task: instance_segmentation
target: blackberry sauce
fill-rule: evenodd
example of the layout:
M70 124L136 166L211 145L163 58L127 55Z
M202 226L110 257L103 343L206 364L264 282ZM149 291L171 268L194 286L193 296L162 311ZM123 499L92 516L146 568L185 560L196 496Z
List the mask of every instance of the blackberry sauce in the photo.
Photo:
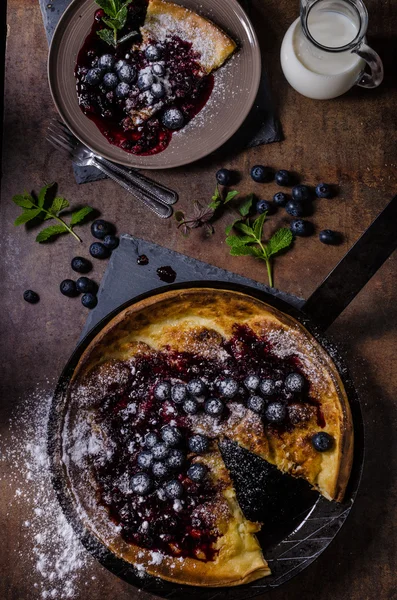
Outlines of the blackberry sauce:
M162 266L157 269L157 274L160 279L161 280L168 283L172 283L175 281L176 277L176 272L169 266Z
M137 259L137 264L141 266L146 266L148 263L149 265L149 260L147 256L145 255L139 255Z

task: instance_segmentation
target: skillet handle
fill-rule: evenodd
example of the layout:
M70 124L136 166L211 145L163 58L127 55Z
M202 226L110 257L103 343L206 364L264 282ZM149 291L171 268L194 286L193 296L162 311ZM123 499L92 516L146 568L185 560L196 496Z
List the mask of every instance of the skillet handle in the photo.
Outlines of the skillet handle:
M397 196L395 196L326 278L303 305L302 310L306 314L325 330L330 326L372 277L397 247Z

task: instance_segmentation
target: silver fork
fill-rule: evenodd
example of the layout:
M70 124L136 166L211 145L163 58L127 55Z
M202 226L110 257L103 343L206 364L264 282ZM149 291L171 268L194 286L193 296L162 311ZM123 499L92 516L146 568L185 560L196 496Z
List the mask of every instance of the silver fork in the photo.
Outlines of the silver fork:
M98 160L98 157L81 143L71 134L69 134L52 121L48 129L47 140L57 149L68 153L75 163L80 166L94 166L103 172L109 177L118 183L125 189L144 204L158 216L161 218L167 218L171 216L173 211L171 206L157 199L127 178L128 174L118 167L115 170L115 165L109 161L105 160Z

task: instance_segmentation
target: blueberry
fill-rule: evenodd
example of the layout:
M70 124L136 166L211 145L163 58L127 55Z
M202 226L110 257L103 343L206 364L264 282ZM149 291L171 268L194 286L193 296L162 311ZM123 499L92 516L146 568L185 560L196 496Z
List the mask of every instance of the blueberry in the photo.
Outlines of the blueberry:
M140 452L137 457L137 463L140 468L145 469L149 469L151 466L153 462L153 456L151 452L147 450L143 450L145 451Z
M124 82L120 82L117 86L115 90L115 93L118 98L125 98L129 95L130 88L128 84Z
M305 384L305 380L303 376L298 373L291 373L286 377L284 385L285 385L285 389L289 392L294 393L299 393L303 391Z
M117 74L120 81L129 84L133 82L135 80L136 76L136 70L133 66L126 64L124 65L123 65L117 70Z
M333 192L332 187L328 184L324 183L320 183L316 186L315 190L316 196L320 198L324 198L328 199L332 198L333 194Z
M76 287L79 293L96 293L98 288L97 284L93 280L88 278L89 277L81 277L77 279L76 283Z
M88 273L92 268L92 263L88 260L82 257L74 257L71 262L71 268L75 271L79 273ZM82 279L88 279L86 278L79 278ZM79 290L82 291L84 290Z
M185 454L182 450L178 449L171 449L167 458L166 461L169 467L173 469L178 469L182 468L186 460L186 458Z
M206 387L204 383L201 379L192 379L187 385L187 391L192 395L196 397L200 397L204 395L206 392Z
M23 295L24 300L29 303L34 304L38 302L39 302L39 295L35 292L31 290L26 290Z
M117 61L114 68L116 69L114 70L118 73L121 68L125 66L128 66L128 64L126 60L121 59Z
M224 406L223 402L219 399L215 398L210 398L205 401L204 408L205 413L213 417L217 417L221 415L222 414L224 410Z
M265 399L260 396L257 395L253 395L248 398L247 405L247 407L254 412L261 415L264 413L267 403Z
M180 431L176 426L166 425L162 427L160 434L162 439L168 446L173 447L177 446L181 443L182 439L182 435Z
M86 293L82 296L81 301L83 305L83 306L89 309L92 309L96 307L98 301L96 295L92 293Z
M274 204L278 206L283 207L285 206L288 200L288 196L284 193L282 192L278 192L273 196L273 200Z
M303 237L311 236L314 231L314 227L312 223L308 221L301 219L296 219L291 222L290 229L293 235Z
M85 82L91 86L95 86L99 84L102 79L103 73L103 71L99 68L92 68L86 73L85 78Z
M164 85L160 82L157 82L153 83L150 89L152 94L154 97L159 99L163 97L165 97L164 96L166 92Z
M149 89L151 89L150 88L154 82L154 78L153 74L149 72L144 71L139 74L137 82L138 87L141 91L145 91Z
M101 219L96 219L91 225L91 234L96 238L102 240L108 235L114 233L114 228L112 224L106 221Z
M287 186L291 185L292 181L292 177L290 173L286 170L278 170L275 175L275 179L276 183L280 186Z
M161 47L154 45L150 45L146 47L145 52L145 57L151 62L160 60L162 56L162 51Z
M250 374L252 375L247 376L244 381L244 384L248 391L253 392L255 392L259 386L260 382L260 377L254 374Z
M270 396L274 394L276 392L276 388L275 381L269 378L261 380L259 388L262 395L266 396Z
M176 130L182 128L185 122L184 116L181 111L177 108L171 108L164 111L162 118L162 122L165 127L172 130Z
M168 456L169 452L169 448L168 445L163 442L157 442L151 449L153 456L154 460L160 460L164 459Z
M216 174L216 178L217 182L221 185L227 186L231 184L232 180L232 173L229 169L223 168L219 170L218 170Z
M163 381L158 383L157 383L154 389L154 396L157 400L162 401L164 401L170 398L171 386L171 384L167 381Z
M98 61L98 66L100 69L109 71L112 70L115 64L115 57L110 54L105 54L100 57Z
M159 461L155 461L152 466L152 471L153 475L157 478L162 479L166 478L170 473L170 469L166 463Z
M207 451L209 447L209 438L201 434L197 434L188 439L188 447L190 451L197 454L201 454Z
M272 180L273 178L273 173L271 169L262 165L257 165L253 166L250 173L252 178L255 182L262 183L268 182Z
M109 234L108 236L107 234L103 240L103 243L108 249L113 250L117 248L119 244L119 239L116 235Z
M289 200L291 201L288 201L285 207L286 212L292 216L296 217L300 217L303 216L305 211L302 203L294 200Z
M190 466L187 472L188 477L193 481L197 483L198 483L204 480L207 474L208 470L206 466L200 463L195 463Z
M107 89L111 90L115 89L119 82L118 79L117 75L114 73L106 73L103 78L103 84Z
M105 259L109 257L111 253L111 252L103 243L99 242L95 242L90 245L90 246L89 250L92 257L100 259Z
M297 201L300 202L305 202L311 199L311 191L309 187L305 185L299 184L301 185L294 186L292 189L292 198Z
M171 391L171 399L177 404L182 404L187 398L187 389L185 384L181 383L177 383L172 386Z
M327 230L322 230L319 234L319 240L323 243L329 245L336 245L340 243L341 241L341 237L339 233L332 230L326 229Z
M76 284L73 280L69 279L66 279L61 282L60 286L60 290L62 294L68 297L74 297L78 295L79 293L77 289Z
M268 405L265 411L265 416L268 421L272 423L282 423L285 419L287 415L287 410L284 404L280 402L276 401L268 404Z
M159 442L159 438L157 434L153 432L148 432L150 433L147 433L144 439L144 445L148 448L152 448Z
M165 69L163 65L159 63L157 63L152 66L152 71L155 75L159 76L163 76L165 72Z
M238 391L239 387L238 382L231 378L227 378L220 381L218 385L218 390L222 396L228 399L235 397Z
M271 203L265 200L259 200L256 204L256 209L257 213L261 214L265 212L271 213L273 208Z
M319 432L314 434L311 439L313 447L320 452L324 452L332 449L334 444L334 440L332 436L326 432Z
M177 480L171 480L165 484L164 489L166 496L171 499L178 499L182 497L184 490L184 489L181 483Z
M192 398L187 398L183 403L182 407L185 413L188 414L192 415L197 414L199 408L198 404L196 400Z
M131 490L135 493L142 496L149 494L152 489L153 485L152 479L145 473L141 472L132 476L130 484Z

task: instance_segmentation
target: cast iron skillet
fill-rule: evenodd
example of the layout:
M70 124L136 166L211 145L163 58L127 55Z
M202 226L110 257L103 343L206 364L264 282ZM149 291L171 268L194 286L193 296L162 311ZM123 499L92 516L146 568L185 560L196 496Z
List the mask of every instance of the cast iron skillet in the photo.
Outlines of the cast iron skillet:
M86 548L106 567L113 573L140 588L164 598L185 600L187 594L194 599L207 600L221 599L234 600L247 600L286 582L314 561L325 549L337 534L349 514L358 490L363 465L364 445L364 434L361 410L354 386L338 349L328 341L323 332L327 329L397 247L397 195L388 205L308 300L300 310L280 299L251 287L223 282L202 281L166 286L134 298L113 311L93 328L74 351L61 376L55 391L50 415L48 431L48 447L55 490L65 515ZM85 528L80 519L68 487L66 474L62 461L62 432L68 384L81 356L90 343L106 324L124 309L141 300L170 290L191 288L208 287L242 292L267 303L301 322L332 357L347 392L353 416L355 443L353 466L344 501L340 503L329 502L303 482L299 490L298 501L295 495L291 508L274 527L258 536L265 555L273 574L261 580L235 588L202 588L173 584L141 573L128 563L114 555Z

